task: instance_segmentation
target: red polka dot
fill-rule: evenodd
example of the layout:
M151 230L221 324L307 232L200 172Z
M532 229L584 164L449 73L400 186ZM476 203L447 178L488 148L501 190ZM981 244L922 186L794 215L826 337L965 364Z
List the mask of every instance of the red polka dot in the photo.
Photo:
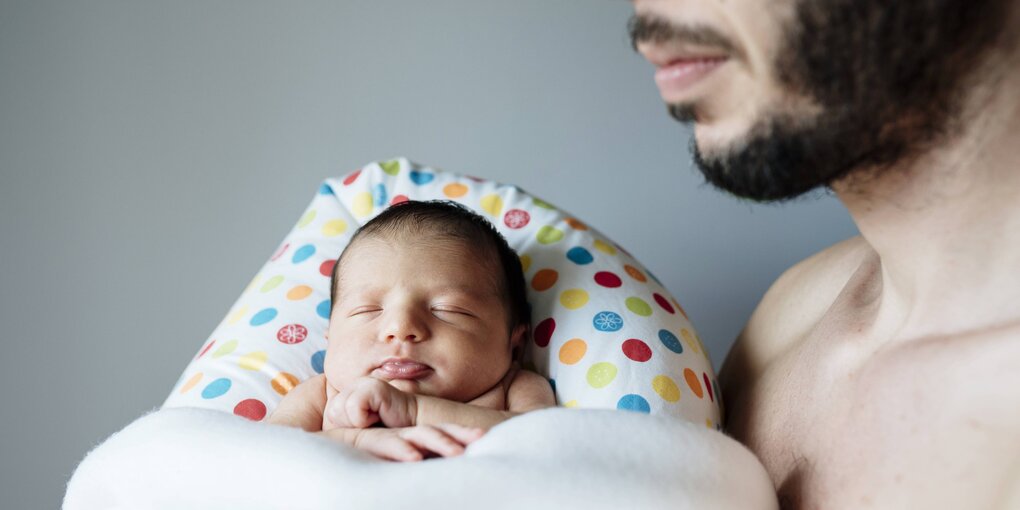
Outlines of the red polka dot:
M271 258L270 261L274 261L278 259L285 253L289 246L289 243L284 243Z
M715 402L714 401L713 387L707 374L703 372L703 380L705 384L706 389L711 401Z
M482 183L486 182L485 179L470 175L465 175L465 177L478 183Z
M536 345L540 347L547 347L550 341L556 325L554 318L547 318L537 325L534 331L534 337Z
M348 175L342 182L343 186L348 186L354 182L360 175L362 171L360 169Z
M396 205L405 202L406 202L410 199L405 195L400 194L395 196L394 196L390 203L390 205Z
M520 209L511 209L504 215L504 222L506 226L512 229L518 229L522 228L528 224L530 220L530 216L528 212Z
M254 398L241 401L234 407L233 412L234 414L248 419L254 421L260 421L267 415L267 409L265 404Z
M307 328L299 324L289 324L280 328L277 333L277 338L281 343L290 344L296 344L306 340L308 333Z
M208 350L215 344L216 340L212 340L204 347L196 357L195 359L201 358Z
M670 314L674 314L675 310L665 297L657 293L653 293L654 299L659 306L664 310Z
M603 271L595 274L594 278L595 282L604 287L615 288L622 286L622 279L612 272Z
M639 362L647 362L652 356L652 352L649 346L644 342L638 339L627 339L622 345L623 353L632 360Z
M334 259L324 261L320 266L319 269L320 274L327 277L331 277L334 266L336 262Z

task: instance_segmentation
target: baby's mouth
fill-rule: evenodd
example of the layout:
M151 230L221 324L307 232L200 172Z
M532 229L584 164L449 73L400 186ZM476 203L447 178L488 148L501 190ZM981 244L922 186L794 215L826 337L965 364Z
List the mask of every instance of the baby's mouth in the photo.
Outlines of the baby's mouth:
M413 360L392 358L386 360L378 367L373 371L380 377L388 380L405 379L417 379L430 374L433 370L430 366Z

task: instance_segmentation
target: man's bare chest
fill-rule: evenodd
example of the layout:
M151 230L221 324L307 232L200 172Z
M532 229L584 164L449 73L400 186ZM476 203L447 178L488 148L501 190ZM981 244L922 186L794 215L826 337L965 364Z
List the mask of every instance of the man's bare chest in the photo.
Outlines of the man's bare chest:
M775 360L733 404L730 431L759 455L777 486L780 498L788 508L882 508L915 506L918 491L936 494L940 487L982 484L970 470L990 447L982 442L981 395L994 378L982 372L981 357L973 354L975 348L954 346L952 342L895 346L876 350L867 348L851 335L838 334L823 327L817 328L794 349Z

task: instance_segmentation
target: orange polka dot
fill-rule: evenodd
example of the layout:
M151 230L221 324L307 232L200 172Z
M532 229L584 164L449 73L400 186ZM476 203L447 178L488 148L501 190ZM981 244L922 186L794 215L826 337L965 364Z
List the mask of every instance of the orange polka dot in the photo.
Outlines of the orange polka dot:
M583 231L588 230L588 226L582 222L574 218L566 218L565 221L568 225L574 229L579 231Z
M280 372L277 376L272 379L271 384L274 390L281 395L285 395L292 389L300 383L297 377L287 372Z
M304 285L300 285L292 288L286 295L288 299L293 300L300 300L305 298L309 296L312 292L312 288L308 286Z
M636 280L640 282L645 282L648 280L645 276L641 271L634 267L630 265L625 265L624 268L628 275L629 275Z
M563 344L559 351L559 360L563 363L569 365L575 364L581 360L586 353L587 347L585 341L579 338L574 338Z
M535 274L531 283L533 289L537 291L544 291L554 286L558 279L558 272L551 269L542 269Z
M452 198L458 198L465 195L468 191L468 186L458 183L452 183L447 185L443 188L443 192L447 197Z
M180 389L179 393L184 394L195 386L203 378L203 373L199 372L191 377Z
M700 399L704 396L703 390L700 382L696 373L689 368L684 368L684 377L686 382L688 386L695 395Z

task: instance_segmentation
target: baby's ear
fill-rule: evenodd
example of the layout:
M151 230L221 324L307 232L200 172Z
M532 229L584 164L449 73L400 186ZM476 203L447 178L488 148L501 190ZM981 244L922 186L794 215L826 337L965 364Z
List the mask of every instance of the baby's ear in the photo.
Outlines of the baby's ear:
M515 348L522 346L526 342L529 328L527 323L521 323L512 330L510 337L510 345Z

